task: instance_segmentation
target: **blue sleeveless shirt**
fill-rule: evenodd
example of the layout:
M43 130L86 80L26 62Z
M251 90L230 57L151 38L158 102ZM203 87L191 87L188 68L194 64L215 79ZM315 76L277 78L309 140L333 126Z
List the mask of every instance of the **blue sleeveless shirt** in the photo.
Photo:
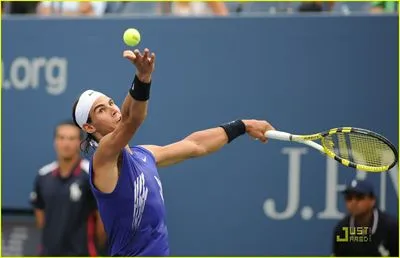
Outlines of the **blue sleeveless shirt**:
M93 181L93 164L91 159L89 171L91 188L97 201L99 211L104 225L108 240L109 250L109 255L114 256L169 256L168 233L165 218L165 209L161 184L154 157L147 149L138 146L131 148L132 154L124 148L122 152L122 165L117 185L112 193L102 193L94 186Z

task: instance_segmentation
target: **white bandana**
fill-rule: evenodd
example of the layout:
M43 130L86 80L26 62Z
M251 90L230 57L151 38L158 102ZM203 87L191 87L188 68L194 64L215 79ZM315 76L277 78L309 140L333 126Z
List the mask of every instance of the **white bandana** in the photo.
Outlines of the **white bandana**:
M88 90L84 92L83 92L79 98L75 111L75 118L78 125L83 129L83 125L87 122L89 115L90 110L97 98L101 96L105 96L103 93L92 90Z

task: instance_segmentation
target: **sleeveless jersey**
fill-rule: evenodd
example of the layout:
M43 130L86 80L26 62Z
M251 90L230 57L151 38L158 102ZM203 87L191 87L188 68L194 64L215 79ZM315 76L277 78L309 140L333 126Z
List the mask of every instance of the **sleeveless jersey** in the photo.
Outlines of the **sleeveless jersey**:
M154 157L147 149L138 146L131 148L132 154L124 148L122 152L122 166L117 184L113 192L109 193L102 193L94 186L93 181L93 164L91 159L89 171L91 187L97 202L99 211L107 234L109 250L109 255L114 256L169 256L168 233L165 218L166 215L161 184Z

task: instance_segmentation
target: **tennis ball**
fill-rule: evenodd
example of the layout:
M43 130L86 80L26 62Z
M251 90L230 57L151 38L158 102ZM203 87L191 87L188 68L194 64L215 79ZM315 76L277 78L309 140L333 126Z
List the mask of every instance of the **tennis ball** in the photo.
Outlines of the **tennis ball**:
M131 46L135 46L140 43L141 37L141 36L138 30L133 28L126 29L123 35L123 39L126 45Z

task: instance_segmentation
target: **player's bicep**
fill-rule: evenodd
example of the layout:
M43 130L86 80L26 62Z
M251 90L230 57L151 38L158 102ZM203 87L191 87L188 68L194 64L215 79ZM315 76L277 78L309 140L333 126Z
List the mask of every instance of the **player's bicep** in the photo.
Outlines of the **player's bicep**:
M178 163L196 156L198 156L199 146L192 142L187 140L183 140L169 145L164 146L148 145L142 146L147 149L152 153L155 158L158 167L164 167Z

